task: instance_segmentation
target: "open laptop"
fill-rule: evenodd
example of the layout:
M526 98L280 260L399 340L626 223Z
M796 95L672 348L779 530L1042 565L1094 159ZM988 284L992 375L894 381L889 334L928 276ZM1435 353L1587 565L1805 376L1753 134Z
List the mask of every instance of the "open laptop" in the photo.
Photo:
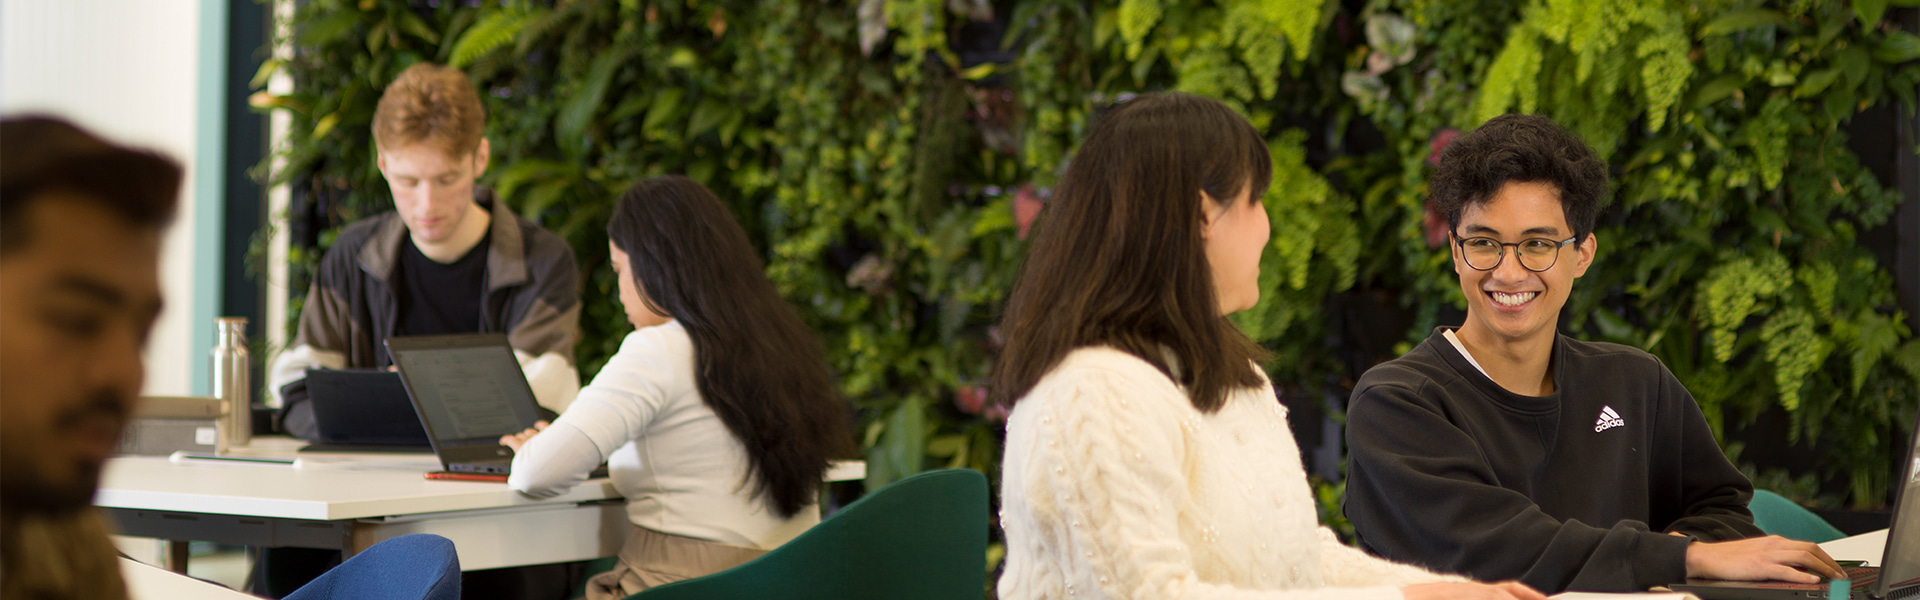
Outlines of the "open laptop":
M1916 426L1916 437L1910 440L1908 457L1895 479L1899 487L1886 544L1879 567L1852 567L1847 569L1850 577L1851 597L1855 600L1895 600L1914 597L1920 593L1920 426ZM1792 600L1828 598L1829 582L1810 584L1779 582L1735 582L1695 578L1683 584L1669 586L1672 590L1689 592L1705 600Z
M431 444L398 374L379 370L341 370L316 368L306 370L306 381L319 441L302 448L301 452L432 452Z
M505 335L495 334L392 337L385 343L398 368L405 390L445 471L508 474L513 452L497 442L501 436L530 428L540 418L535 398Z

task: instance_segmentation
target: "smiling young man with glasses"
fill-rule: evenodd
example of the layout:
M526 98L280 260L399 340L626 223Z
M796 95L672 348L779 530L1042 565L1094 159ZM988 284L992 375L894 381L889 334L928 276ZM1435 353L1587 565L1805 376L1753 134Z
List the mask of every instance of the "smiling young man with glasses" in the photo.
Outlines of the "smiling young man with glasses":
M1451 145L1432 180L1434 203L1448 219L1453 266L1467 301L1467 318L1459 328L1442 327L1408 354L1367 371L1355 387L1348 411L1349 470L1344 508L1364 549L1384 557L1483 580L1517 579L1543 592L1640 590L1694 578L1815 581L1809 571L1838 576L1838 566L1815 545L1760 534L1747 507L1753 487L1724 457L1692 396L1657 358L1634 347L1576 340L1558 332L1559 317L1574 282L1593 265L1600 243L1592 233L1597 213L1608 194L1607 167L1581 140L1543 116L1508 115L1496 118Z

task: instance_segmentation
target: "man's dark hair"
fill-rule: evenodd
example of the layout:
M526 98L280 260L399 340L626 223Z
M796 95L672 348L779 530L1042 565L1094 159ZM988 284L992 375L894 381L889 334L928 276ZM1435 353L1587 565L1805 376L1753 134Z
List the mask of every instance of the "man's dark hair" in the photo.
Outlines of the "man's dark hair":
M1492 119L1448 146L1431 180L1433 208L1445 215L1450 231L1457 232L1462 212L1466 207L1487 202L1509 182L1544 182L1556 187L1565 217L1580 244L1593 229L1599 210L1609 198L1608 166L1577 136L1544 116L1509 114Z
M0 253L13 252L29 242L28 224L22 221L29 205L53 193L68 193L100 205L131 224L159 228L168 224L174 215L182 174L179 164L156 153L114 145L64 120L49 117L31 116L0 120Z

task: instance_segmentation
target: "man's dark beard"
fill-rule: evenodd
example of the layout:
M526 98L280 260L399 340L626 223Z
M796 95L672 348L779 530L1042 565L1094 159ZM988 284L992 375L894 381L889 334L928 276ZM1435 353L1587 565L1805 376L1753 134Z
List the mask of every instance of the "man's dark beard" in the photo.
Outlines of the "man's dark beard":
M55 485L49 478L49 473L35 473L37 463L22 457L19 461L0 461L0 510L11 516L34 514L62 514L90 506L97 490L102 465L78 458L69 466L74 476L63 485ZM55 433L71 433L86 419L106 415L124 424L128 417L129 404L113 391L103 389L95 392L84 403L62 412L54 422Z
M54 486L45 481L20 481L7 475L0 475L0 504L9 515L17 516L30 515L60 515L76 511L90 506L98 486L100 466L87 464L75 464L74 468L77 476L70 484L63 486Z

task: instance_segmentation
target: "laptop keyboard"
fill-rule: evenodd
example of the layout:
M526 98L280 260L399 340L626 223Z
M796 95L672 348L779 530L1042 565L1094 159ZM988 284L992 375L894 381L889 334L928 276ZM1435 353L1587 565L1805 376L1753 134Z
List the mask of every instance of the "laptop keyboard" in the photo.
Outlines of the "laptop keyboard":
M1845 569L1854 598L1865 598L1864 591L1877 581L1880 569L1876 567L1849 567ZM1825 590L1829 580L1824 579L1819 583L1808 584L1804 583L1772 582L1759 583L1758 587L1776 589Z
M494 439L479 438L477 439L453 440L440 441L440 445L444 447L494 446L499 445L498 440Z
M1876 582L1880 571L1878 568L1864 567L1851 567L1846 570L1853 589L1858 590L1864 589L1872 585Z

